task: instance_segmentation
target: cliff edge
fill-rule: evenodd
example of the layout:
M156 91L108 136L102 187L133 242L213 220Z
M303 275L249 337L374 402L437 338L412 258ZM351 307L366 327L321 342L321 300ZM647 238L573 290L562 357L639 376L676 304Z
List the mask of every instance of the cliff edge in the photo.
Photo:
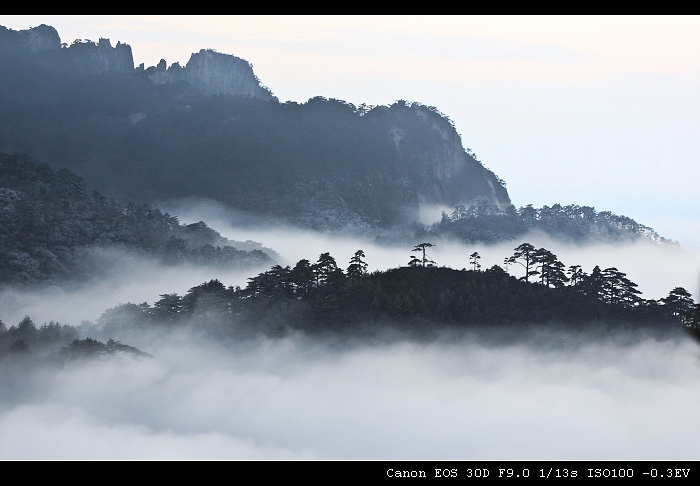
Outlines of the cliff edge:
M151 81L156 84L162 84L185 81L193 86L206 96L219 95L247 96L267 100L276 99L268 88L261 85L259 80L253 71L253 67L248 61L232 55L220 53L211 49L201 49L200 51L191 55L190 59L184 68L177 63L173 63L169 68L165 69L166 64L163 59L157 67L151 67L146 70Z

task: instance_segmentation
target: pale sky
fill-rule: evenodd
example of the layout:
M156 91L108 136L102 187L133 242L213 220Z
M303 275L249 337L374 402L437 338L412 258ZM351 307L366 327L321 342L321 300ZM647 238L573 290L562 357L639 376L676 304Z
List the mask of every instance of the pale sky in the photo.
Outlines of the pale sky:
M258 77L281 100L301 101L318 95L346 100L355 104L389 104L400 98L435 106L452 119L466 146L472 148L483 163L506 181L514 205L578 204L629 216L690 248L700 248L700 193L695 186L700 177L700 92L700 17L417 17L246 17L0 16L0 25L18 30L45 23L56 27L63 42L104 37L131 44L136 64L154 65L162 58L185 65L191 53L207 47L250 60Z

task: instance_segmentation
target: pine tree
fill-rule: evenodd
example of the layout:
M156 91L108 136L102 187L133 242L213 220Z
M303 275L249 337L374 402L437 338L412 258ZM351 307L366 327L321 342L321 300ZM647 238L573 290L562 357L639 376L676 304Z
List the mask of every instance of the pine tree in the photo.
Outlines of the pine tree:
M478 260L482 258L481 257L478 252L475 252L470 255L470 266L471 264L474 271L478 271L481 267L481 266L478 262Z
M421 264L423 267L430 266L434 266L435 262L426 254L426 249L435 246L435 245L426 242L416 245L412 251L415 252L422 252L422 259ZM411 262L408 263L411 265Z
M529 277L539 274L536 270L533 270L533 266L535 262L535 254L537 250L530 243L524 243L515 248L515 252L508 260L509 263L517 263L521 265L525 268L525 275L520 279L529 282Z
M670 291L668 296L660 300L666 305L671 315L678 318L687 325L693 321L693 317L696 307L691 294L684 287L677 287Z
M361 278L366 274L366 270L368 266L362 259L366 256L362 250L357 250L354 255L350 260L350 264L347 270L347 274L348 278L355 279Z

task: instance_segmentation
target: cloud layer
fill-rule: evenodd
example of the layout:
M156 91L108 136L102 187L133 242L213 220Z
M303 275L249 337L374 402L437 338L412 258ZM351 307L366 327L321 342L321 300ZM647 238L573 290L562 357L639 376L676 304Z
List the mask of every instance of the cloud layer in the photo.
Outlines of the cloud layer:
M700 421L694 411L700 401L700 370L697 345L687 340L661 342L650 339L627 345L605 342L572 341L568 335L533 334L519 344L490 346L474 338L452 339L425 344L401 340L379 344L336 344L295 337L282 340L262 340L227 345L215 344L184 334L161 338L159 342L138 342L139 347L154 354L155 359L115 359L70 365L58 370L37 372L22 378L27 389L21 400L0 401L0 457L7 459L95 459L296 458L535 459L539 458L692 459L700 455Z

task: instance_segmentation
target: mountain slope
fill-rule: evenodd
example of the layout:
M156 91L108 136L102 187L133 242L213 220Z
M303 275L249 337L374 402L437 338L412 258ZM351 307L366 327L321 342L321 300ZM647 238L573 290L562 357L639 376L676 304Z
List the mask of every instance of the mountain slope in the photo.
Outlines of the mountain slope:
M271 256L259 249L246 250L234 248L237 243L224 238L202 222L181 226L177 218L146 205L131 204L123 206L113 199L109 200L96 191L88 193L84 180L67 169L56 171L46 164L35 164L25 156L0 154L0 284L29 284L86 278L95 270L86 259L84 250L96 247L120 247L169 264L189 263L214 267L249 268L273 262Z
M462 148L461 139L448 119L432 107L400 101L390 106L356 107L343 101L318 97L303 103L281 103L260 83L246 60L206 50L195 53L184 68L178 65L134 68L130 46L118 43L114 48L107 39L62 45L54 29L42 26L26 31L0 30L0 90L7 95L0 98L0 151L29 153L34 160L74 170L86 178L88 184L111 196L143 202L195 196L215 199L233 208L314 228L386 228L416 221L420 203L453 205L468 204L480 196L503 208L511 203L501 180Z

